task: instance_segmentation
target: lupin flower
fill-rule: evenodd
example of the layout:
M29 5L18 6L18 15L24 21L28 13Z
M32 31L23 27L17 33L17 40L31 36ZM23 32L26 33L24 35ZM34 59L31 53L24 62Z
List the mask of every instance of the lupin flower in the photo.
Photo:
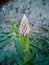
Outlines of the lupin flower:
M27 17L24 15L20 24L20 29L19 27L20 34L24 35L25 36L29 33L29 29L30 29Z

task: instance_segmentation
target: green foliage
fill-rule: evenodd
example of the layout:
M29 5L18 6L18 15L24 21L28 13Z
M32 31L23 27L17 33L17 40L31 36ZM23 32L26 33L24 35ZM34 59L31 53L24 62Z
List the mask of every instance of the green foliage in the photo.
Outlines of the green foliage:
M1 42L12 36L12 32L11 34L8 34L1 38L0 41ZM2 34L1 33L1 35L2 35Z
M36 34L32 36L33 40L29 42L31 42L31 46L32 45L36 47L41 50L45 50L48 46L49 48L49 35L47 36L48 35Z
M7 58L8 58L12 57L12 53L10 51L4 50L0 50L0 63L6 59Z
M21 44L19 40L15 35L13 39L14 39L14 42L15 48L18 54L23 61L23 49Z
M17 28L15 24L14 25L14 21L12 13L10 9L11 8L8 8L8 12L10 17L10 21L12 29L12 31L15 35L15 32Z
M24 36L20 34L19 37L21 43L23 48L25 51L29 51L29 39L28 35Z
M13 65L16 63L17 65L30 65L31 64L31 65L41 65L42 64L42 65L49 65L49 35L36 34L29 36L30 38L29 39L30 39L29 41L30 41L30 45L29 45L29 48L31 53L29 56L28 52L25 51L25 52L23 52L23 47L21 46L21 42L20 41L19 38L16 37L17 37L12 35L12 39L13 39L15 47L14 50L16 50L16 52L14 51L15 54L13 56L11 55L11 53L9 53L9 51L3 51L3 50L0 50L0 54L2 54L2 56L0 57L0 62L2 62L3 60L5 60L6 57L10 58L12 56L13 57L13 59L15 62L13 62L11 61ZM37 42L36 41L38 41L38 44L40 44L41 43L42 44L41 48L39 46L37 46ZM37 39L32 43L33 40L34 40L34 38ZM25 58L23 59L24 61L22 61L22 58ZM7 41L9 41L7 37ZM5 34L5 35L8 35L8 34ZM36 43L36 45L33 44ZM9 39L11 39L10 37ZM1 42L0 43L1 44ZM43 45L43 44L45 44ZM1 35L2 36L2 35ZM3 36L4 37L4 36ZM4 41L4 40L3 40ZM5 43L4 44L5 44ZM8 43L7 43L8 44ZM10 54L10 55L9 55ZM14 64L13 63L14 63Z
M46 26L41 26L41 27L45 32L49 32L49 28L47 26L45 27Z
M8 33L10 34L2 34L4 35L0 34L0 48L1 48L7 44L11 41L12 41L12 37L11 39L12 35L13 37L12 33Z
M29 37L28 35L24 36L20 34L20 36L17 32L18 27L16 26L15 25L13 21L13 17L10 9L8 9L8 12L10 16L10 20L12 28L12 32L7 34L3 33L0 34L0 64L2 62L7 58L11 58L12 59L10 64L9 62L9 65L49 65L49 34L47 35L40 34L34 33L35 34L31 33L33 34L30 33ZM14 52L12 53L8 51L4 50L2 50L3 47L10 42L13 41L14 43Z
M31 38L30 38L31 40L33 39L34 40L35 39L35 41L33 43L30 40L31 44L30 45L32 46L30 48L31 48L31 52L34 55L33 58L31 62L32 65L49 65L49 60L48 60L49 59L49 34L48 35L43 35L43 34L34 34L34 35L31 35ZM38 46L37 44L41 44L41 46ZM36 43L35 46L34 43ZM36 42L37 40L38 42ZM31 38L33 38L31 39ZM41 48L40 48L41 47ZM48 59L47 58L48 58Z

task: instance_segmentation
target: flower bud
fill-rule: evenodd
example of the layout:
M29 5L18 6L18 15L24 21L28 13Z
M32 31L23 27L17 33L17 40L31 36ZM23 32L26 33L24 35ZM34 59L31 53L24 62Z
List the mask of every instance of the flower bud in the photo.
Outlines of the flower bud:
M30 29L27 17L24 15L20 24L20 26L19 30L20 34L24 35L25 36L29 33L29 29Z

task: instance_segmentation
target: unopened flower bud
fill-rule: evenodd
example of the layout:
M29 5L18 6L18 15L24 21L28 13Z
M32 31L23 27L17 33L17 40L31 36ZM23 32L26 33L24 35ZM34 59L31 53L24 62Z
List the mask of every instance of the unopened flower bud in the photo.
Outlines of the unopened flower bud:
M29 29L30 29L27 17L24 15L20 24L20 29L19 27L20 34L24 35L25 36L29 33Z

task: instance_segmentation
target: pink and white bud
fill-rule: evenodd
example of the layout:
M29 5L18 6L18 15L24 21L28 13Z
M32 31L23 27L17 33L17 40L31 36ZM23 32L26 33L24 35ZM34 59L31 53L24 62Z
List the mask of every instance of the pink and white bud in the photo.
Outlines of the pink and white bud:
M30 29L27 17L24 15L20 24L20 26L19 30L20 34L24 35L25 36L28 34Z

